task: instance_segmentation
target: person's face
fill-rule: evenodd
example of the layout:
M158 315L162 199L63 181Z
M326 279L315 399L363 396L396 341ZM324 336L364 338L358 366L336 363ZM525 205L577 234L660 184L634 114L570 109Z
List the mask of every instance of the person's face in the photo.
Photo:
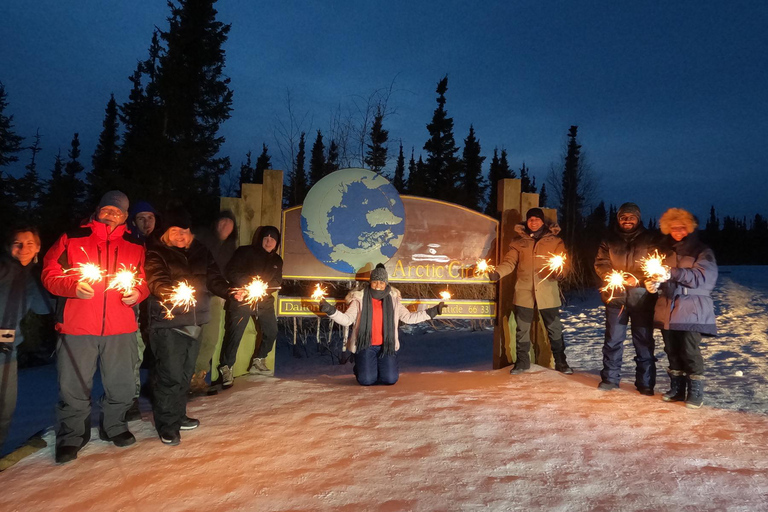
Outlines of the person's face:
M275 248L277 245L277 240L268 235L269 236L264 237L262 241L262 246L264 250L268 252L272 252Z
M533 232L538 231L543 225L544 224L542 220L538 217L530 217L527 221L527 227Z
M111 231L116 227L124 223L127 216L124 212L117 208L112 206L106 206L99 209L97 213L97 220L107 225Z
M192 240L192 236L190 228L185 229L178 227L173 227L169 228L167 236L171 246L179 248L183 248L188 247Z
M626 213L619 216L619 225L622 230L626 232L631 232L638 226L639 220L637 216L630 213Z
M28 265L40 251L40 245L36 240L34 234L30 232L22 232L15 235L11 245L11 253L12 257L20 262L24 266Z
M687 227L684 224L678 223L670 225L670 234L674 240L679 242L689 234Z
M387 285L385 281L376 280L370 282L370 287L374 290L380 291L384 291L385 290Z
M136 215L135 219L135 223L140 233L145 237L150 235L153 231L155 229L156 219L154 214L150 212L141 212Z
M232 232L234 228L234 223L232 219L226 218L220 218L217 223L216 229L219 240L224 240L228 238Z

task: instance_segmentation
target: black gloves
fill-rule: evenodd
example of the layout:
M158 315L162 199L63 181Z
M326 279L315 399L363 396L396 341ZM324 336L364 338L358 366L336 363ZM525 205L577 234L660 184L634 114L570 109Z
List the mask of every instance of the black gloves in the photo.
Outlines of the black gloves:
M319 308L322 313L324 313L329 316L336 312L337 311L336 307L327 302L324 298L322 298L319 303Z
M488 273L488 277L491 282L498 282L501 278L500 274L496 271L492 271Z
M434 306L425 310L425 312L429 315L431 319L433 319L438 315L442 314L442 311L445 306L444 302L441 301L441 302Z

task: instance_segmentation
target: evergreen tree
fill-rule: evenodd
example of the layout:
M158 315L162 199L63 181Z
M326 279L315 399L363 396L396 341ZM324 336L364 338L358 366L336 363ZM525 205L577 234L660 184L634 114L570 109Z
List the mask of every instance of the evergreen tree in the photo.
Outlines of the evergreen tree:
M0 229L4 229L14 220L16 213L11 206L14 202L13 181L10 177L5 176L4 168L9 164L18 161L17 154L23 150L22 146L23 138L15 133L13 129L13 115L8 116L4 113L8 105L7 100L7 95L4 85L0 81L0 217L2 226ZM0 235L5 235L5 233L0 233Z
M425 189L438 199L442 199L451 201L456 199L458 194L457 186L460 178L460 166L456 156L458 152L453 135L453 119L448 116L445 108L446 100L445 94L448 86L448 78L446 76L438 82L436 90L438 96L437 100L438 106L434 112L432 120L427 126L430 136L429 140L424 144L424 149L427 153L424 176L425 182Z
M71 142L71 146L68 155L69 159L64 167L64 171L62 187L57 189L57 196L61 193L61 200L66 206L65 212L72 216L81 219L86 216L88 211L93 205L85 205L86 188L84 183L81 178L81 174L84 170L84 166L80 163L79 158L81 153L80 148L79 134L75 133Z
M40 146L41 136L38 129L34 137L33 145L29 149L32 154L30 162L25 167L26 171L23 177L16 180L14 184L15 200L17 206L25 215L30 221L35 220L35 214L38 207L41 194L41 184L38 172L36 159L37 155L42 149Z
M523 161L522 167L520 168L521 192L526 193L536 193L535 177L532 181L529 175L529 170Z
M462 156L462 164L463 168L462 177L462 193L460 197L459 203L464 205L473 210L479 210L484 198L486 186L482 172L482 167L485 157L481 156L481 146L475 135L473 125L470 125L469 133L467 137L464 141L464 148Z
M312 148L309 169L309 187L312 186L325 176L327 169L325 157L325 148L321 131L317 129L317 136Z
M405 181L404 177L405 171L405 161L404 157L402 141L401 140L399 147L399 153L393 179L393 185L398 192L402 194L405 193Z
M562 177L562 189L560 209L562 236L566 246L571 247L581 229L583 202L584 198L580 195L579 181L581 176L580 169L580 158L581 146L577 141L577 126L571 126L569 130L566 157Z
M254 171L253 180L251 180L255 183L263 183L264 171L272 168L271 159L268 153L268 147L264 143L262 152L257 159Z
M418 190L418 186L415 181L419 180L418 173L417 165L414 156L414 149L412 146L412 151L408 166L408 177L405 185L405 189L408 194L415 195L421 195L416 191L413 190Z
M368 168L381 175L387 163L387 153L388 149L386 145L388 138L388 131L383 129L383 122L384 114L380 106L378 107L371 130L370 137L371 143L366 145L368 149L364 161Z
M40 225L41 236L45 244L50 244L65 231L78 225L81 220L70 209L73 203L70 197L65 196L71 185L65 172L65 164L60 149L56 156L50 179L47 182L45 191L41 196L40 205L41 217L47 221Z
M499 161L499 170L500 174L503 179L516 179L517 177L516 173L511 169L509 165L508 160L506 149L502 148Z
M617 216L618 212L618 208L615 205L611 204L609 208L608 221L608 226L610 229L614 229L618 222Z
M498 148L494 148L492 160L489 169L488 181L489 183L489 194L486 206L485 213L492 216L497 216L498 192L498 182L502 177L500 171L500 162L498 152Z
M245 183L254 183L254 176L255 172L252 166L252 153L250 149L246 155L246 162L241 164L240 168L239 187L237 193L238 197L242 197L242 185Z
M539 192L539 203L542 208L544 208L548 207L548 198L549 200L546 190L546 184L542 184L542 185Z
M305 168L305 133L301 132L296 158L294 162L293 169L289 177L289 183L286 188L286 192L284 200L287 202L287 206L293 206L302 204L307 192L307 180Z
M103 123L103 129L100 135L98 144L92 158L92 170L87 174L88 192L89 202L94 203L107 191L118 188L120 184L117 180L118 158L119 154L118 125L118 107L112 93L105 110L105 117Z
M332 139L328 149L328 154L326 160L326 175L339 169L339 148L335 140L336 139Z

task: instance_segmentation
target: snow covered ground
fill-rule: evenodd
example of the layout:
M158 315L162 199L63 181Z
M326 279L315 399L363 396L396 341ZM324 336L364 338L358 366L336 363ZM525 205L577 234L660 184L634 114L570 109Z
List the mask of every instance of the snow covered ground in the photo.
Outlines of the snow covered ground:
M355 384L350 365L335 364L312 343L295 350L284 338L278 345L278 378L242 377L231 391L191 402L188 412L202 421L201 428L184 434L180 447L164 447L155 435L147 402L142 421L130 425L140 442L124 450L94 439L71 465L55 466L51 447L40 451L0 474L0 511L31 510L382 510L768 510L768 458L764 456L768 435L768 370L768 267L733 267L724 269L715 295L721 337L706 339L703 349L708 378L705 408L695 411L636 393L632 384L633 366L631 344L625 350L625 382L617 392L598 392L603 313L596 294L570 300L564 311L569 360L577 373L571 377L543 369L513 377L505 370L490 371L491 332L418 329L402 337L401 380L395 387L362 388ZM659 390L666 388L665 359L659 338Z

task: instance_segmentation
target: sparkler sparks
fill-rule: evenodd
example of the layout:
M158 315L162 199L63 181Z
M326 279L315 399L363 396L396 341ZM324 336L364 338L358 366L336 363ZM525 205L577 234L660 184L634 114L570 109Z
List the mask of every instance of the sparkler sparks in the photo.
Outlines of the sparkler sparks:
M191 307L196 305L196 300L194 297L195 289L189 285L187 281L183 281L176 284L173 288L169 296L162 305L166 311L165 316L166 319L173 319L174 317L172 310L176 308L181 308L184 313L188 312Z
M247 285L236 290L245 292L242 302L251 306L254 307L257 302L267 296L268 287L267 283L261 280L260 276L255 276Z
M479 277L495 270L495 267L489 264L487 260L483 259L479 259L476 263L474 270L474 276Z
M545 280L553 274L562 275L565 263L567 259L567 255L564 253L556 254L550 252L548 256L540 255L538 257L546 259L546 265L538 272L540 273L549 270L549 273L541 281Z
M136 272L134 266L126 267L122 264L122 268L115 273L110 280L106 290L114 289L120 292L124 295L130 294L137 285L141 284L142 279L136 277Z
M606 285L600 290L604 292L610 292L610 296L606 302L610 302L614 297L617 292L626 290L625 289L624 281L627 276L635 277L629 273L617 270L613 270L605 276L604 280Z
M91 285L101 281L106 274L107 273L96 264L90 262L87 252L84 247L80 247L81 249L89 260L87 263L78 263L77 266L72 268L63 270L63 274L66 275L70 273L76 273L78 278L78 282L84 282Z
M640 260L641 267L647 279L652 280L658 280L664 277L670 269L669 267L663 264L665 256L660 255L658 249L651 254Z
M447 290L445 291L441 291L439 294L442 300L450 300L451 298L451 294Z
M324 298L327 294L327 290L326 289L321 287L322 286L318 283L317 282L316 287L311 296L312 301L313 300L320 300Z

